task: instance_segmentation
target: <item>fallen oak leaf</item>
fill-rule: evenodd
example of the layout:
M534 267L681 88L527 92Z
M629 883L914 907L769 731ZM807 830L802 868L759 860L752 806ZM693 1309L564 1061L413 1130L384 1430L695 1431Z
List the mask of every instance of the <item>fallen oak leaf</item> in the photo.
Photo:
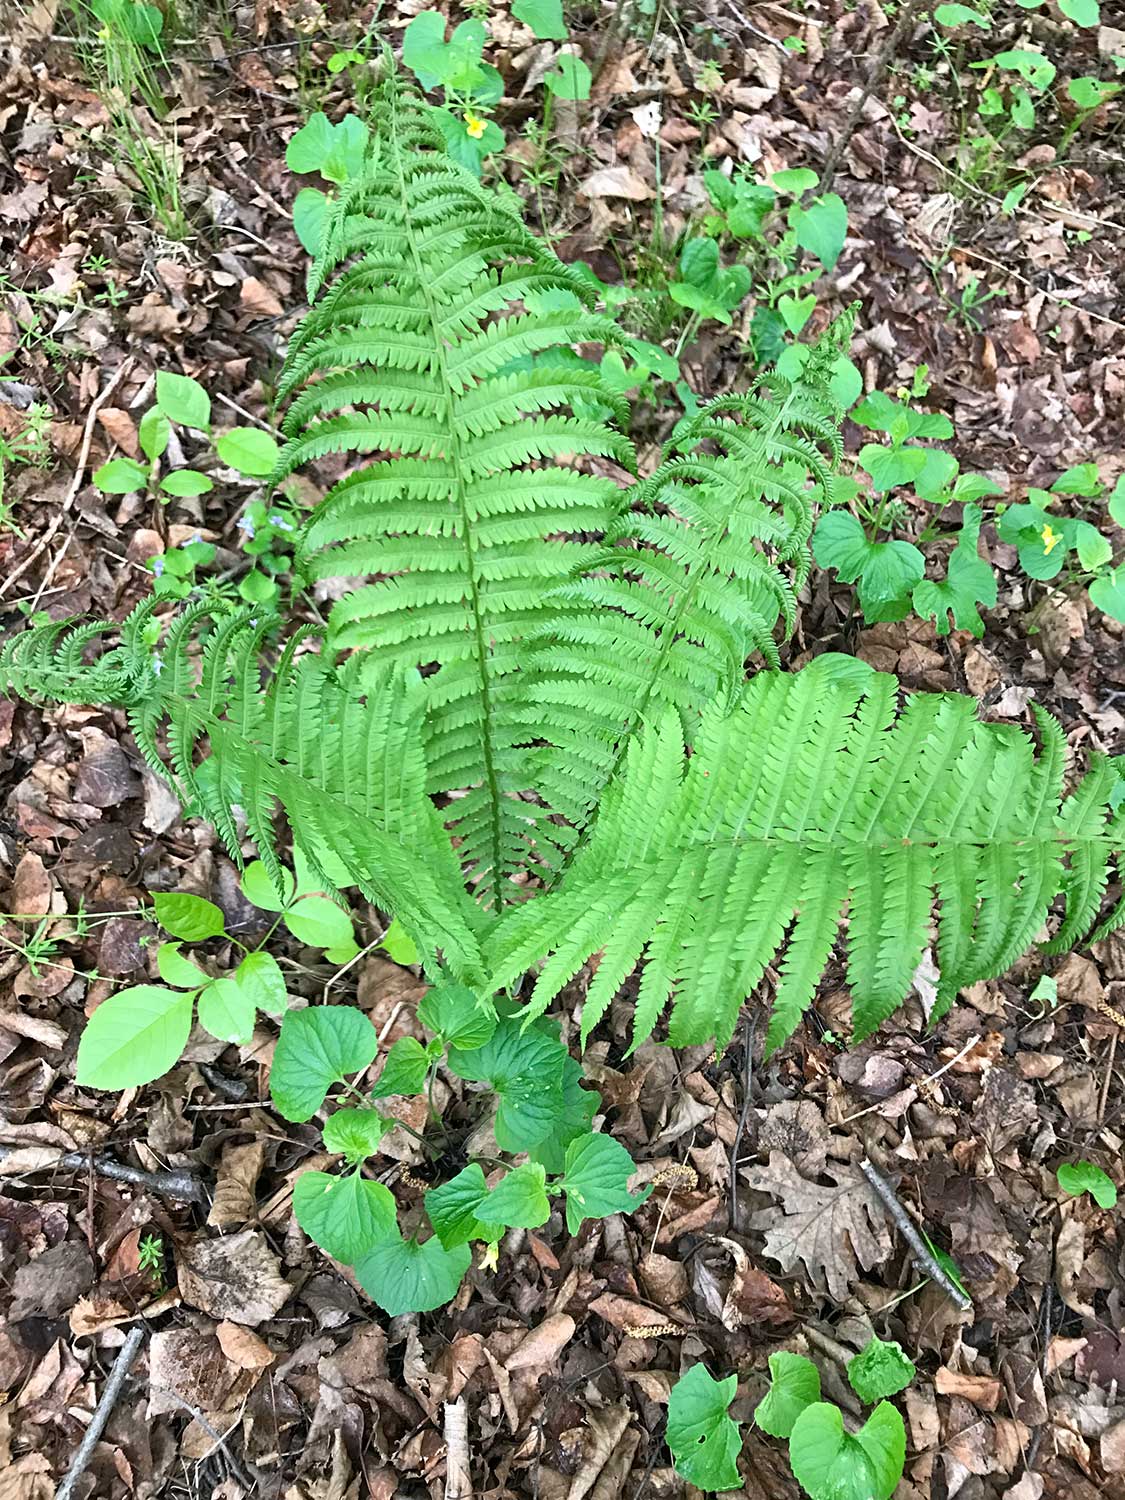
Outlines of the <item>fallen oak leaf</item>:
M844 1300L858 1275L857 1264L866 1271L885 1260L891 1252L891 1240L882 1208L865 1178L854 1168L833 1164L824 1166L822 1174L833 1179L833 1185L823 1185L803 1179L789 1159L779 1152L771 1152L768 1166L751 1168L745 1178L751 1188L781 1199L784 1215L780 1221L776 1209L759 1210L751 1219L751 1228L766 1231L764 1253L790 1273L802 1262L815 1286L839 1302Z

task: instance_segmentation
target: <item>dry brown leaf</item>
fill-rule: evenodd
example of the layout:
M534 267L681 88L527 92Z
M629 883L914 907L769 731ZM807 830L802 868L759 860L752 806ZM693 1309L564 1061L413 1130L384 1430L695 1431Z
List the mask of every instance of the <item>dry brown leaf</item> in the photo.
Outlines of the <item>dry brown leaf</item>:
M781 1200L785 1215L781 1219L774 1208L760 1211L751 1218L752 1227L766 1232L764 1253L789 1273L801 1262L806 1267L815 1286L841 1302L858 1275L856 1262L866 1271L886 1259L892 1248L884 1211L859 1170L836 1164L825 1165L824 1174L834 1179L834 1185L824 1186L805 1180L785 1155L772 1151L767 1167L754 1167L746 1174L749 1186L756 1191L768 1193Z
M265 1160L265 1142L255 1141L247 1144L229 1145L224 1149L218 1170L212 1205L207 1220L208 1225L217 1228L229 1228L243 1225L257 1217L255 1187Z
M97 414L97 419L110 437L130 458L139 459L141 455L136 427L128 412L115 407L102 407Z
M620 1331L627 1333L632 1329L664 1326L671 1321L679 1321L665 1312L652 1309L639 1302L616 1293L606 1292L589 1303L590 1309Z
M943 1365L938 1370L935 1377L935 1387L939 1394L963 1397L979 1409L992 1412L996 1410L1001 1394L1001 1381L996 1377L958 1373Z
M243 281L240 292L240 302L244 310L256 317L281 317L284 310L280 301L272 289L259 279L251 277Z
M628 165L614 167L602 169L593 173L580 184L578 191L587 198L617 198L635 202L649 201L655 196L651 187Z
M45 915L50 911L53 883L39 855L30 852L22 856L17 865L8 899L12 913L22 915Z
M217 1324L215 1334L223 1353L230 1362L240 1369L247 1370L263 1369L273 1363L276 1357L265 1342L249 1329L230 1321Z
M576 1326L573 1318L563 1312L550 1315L531 1331L508 1357L506 1365L509 1372L550 1364L558 1357L562 1350L574 1335Z
M289 1298L291 1289L280 1273L279 1263L269 1248L263 1235L253 1230L210 1241L201 1241L182 1250L177 1261L179 1289L185 1303L207 1313L214 1318L254 1326L275 1315Z

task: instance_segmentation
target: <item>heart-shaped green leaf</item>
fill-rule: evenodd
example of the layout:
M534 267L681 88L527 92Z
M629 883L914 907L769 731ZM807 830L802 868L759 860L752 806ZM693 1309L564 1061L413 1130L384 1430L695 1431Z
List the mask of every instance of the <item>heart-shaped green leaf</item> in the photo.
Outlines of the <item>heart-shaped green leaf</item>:
M376 1029L362 1012L347 1006L319 1006L285 1013L270 1073L270 1092L276 1106L285 1119L298 1122L310 1119L323 1103L330 1087L369 1066L375 1057L378 1045Z
M446 1304L453 1298L471 1262L471 1251L466 1244L447 1251L438 1238L434 1237L422 1244L397 1238L378 1243L355 1267L357 1279L376 1304L392 1317L411 1312L430 1311Z
M806 1407L820 1400L821 1392L819 1371L810 1359L791 1352L782 1351L770 1355L768 1360L771 1377L770 1388L753 1413L755 1422L765 1432L775 1437L786 1439L790 1437L796 1420Z
M395 1198L386 1187L363 1177L358 1167L340 1178L314 1169L301 1173L294 1187L293 1202L294 1214L302 1230L332 1258L346 1265L354 1265L381 1243L399 1241Z
M667 1441L674 1458L677 1472L691 1484L708 1491L742 1488L736 1460L742 1445L741 1432L727 1412L737 1390L737 1376L733 1374L720 1381L713 1380L703 1364L695 1364L672 1388L668 1400Z

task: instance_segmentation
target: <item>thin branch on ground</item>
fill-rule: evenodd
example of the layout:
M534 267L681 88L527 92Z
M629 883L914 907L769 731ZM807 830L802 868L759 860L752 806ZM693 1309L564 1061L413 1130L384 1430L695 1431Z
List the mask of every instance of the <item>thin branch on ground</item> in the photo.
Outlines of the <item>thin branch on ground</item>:
M112 394L130 372L135 362L132 356L125 358L90 406L87 416L82 443L71 485L64 499L32 550L0 585L0 597L7 593L47 549L69 513L82 485L98 412L105 406Z
M753 1057L757 1026L756 1018L746 1017L744 1028L743 1095L742 1105L734 1139L730 1151L730 1228L736 1232L741 1232L738 1184L738 1165L742 1140L745 1132L752 1100L753 1070Z
M145 1324L139 1324L130 1331L118 1353L93 1416L63 1480L56 1491L55 1500L72 1500L76 1486L89 1464L111 1414L120 1396L124 1383L147 1332Z
M918 1269L931 1278L962 1311L971 1310L972 1302L955 1284L926 1245L912 1219L897 1199L893 1188L869 1159L864 1159L860 1164L861 1170L891 1218L895 1226L906 1241Z
M182 1170L167 1170L149 1171L119 1162L112 1158L81 1152L61 1152L54 1157L37 1147L35 1162L19 1169L26 1173L50 1171L85 1171L92 1167L94 1172L110 1180L139 1187L189 1203L210 1204L210 1195L203 1181ZM0 1164L17 1154L23 1148L0 1145Z

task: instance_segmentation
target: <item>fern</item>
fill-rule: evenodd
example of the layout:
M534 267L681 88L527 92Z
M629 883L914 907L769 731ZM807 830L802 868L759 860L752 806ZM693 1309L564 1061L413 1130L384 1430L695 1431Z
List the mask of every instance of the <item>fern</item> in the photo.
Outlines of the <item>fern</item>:
M240 831L232 808L241 807L250 833L280 892L284 888L273 813L281 805L312 867L330 890L341 862L368 899L398 914L433 965L441 958L461 980L480 979L479 912L464 892L460 869L427 791L421 727L424 694L416 673L359 678L358 661L335 673L326 657L304 650L313 632L293 634L268 680L263 685L259 665L263 641L278 622L235 610L215 620L213 603L195 605L172 622L161 641L153 601L138 606L120 628L122 642L87 665L84 658L112 627L51 624L15 637L0 654L0 669L9 688L28 698L121 706L139 749L155 770L170 777L184 803L212 821L235 861L241 863Z
M617 339L615 327L585 306L586 285L443 152L429 113L390 83L376 108L377 141L368 171L335 204L309 284L314 306L291 342L284 378L286 443L275 482L314 459L347 467L305 527L297 556L306 580L335 582L327 632L298 630L280 652L271 645L277 622L199 605L167 620L143 605L107 647L111 626L39 626L0 648L0 682L27 697L121 705L140 749L216 827L238 860L244 824L280 884L278 808L321 877L346 876L411 931L428 970L491 994L538 970L527 1015L537 1016L593 955L583 1037L639 967L634 1038L649 1036L670 1000L673 1042L729 1039L742 1002L769 974L774 992L770 1047L788 1037L811 999L843 924L857 1033L866 1036L901 1003L931 939L941 974L936 1015L964 985L1001 972L1058 917L1049 952L1074 944L1097 922L1125 836L1117 764L1101 759L1065 793L1063 737L1051 718L1038 714L1039 748L1018 729L979 723L972 701L945 694L898 702L895 680L827 661L789 677L769 669L744 683L749 660L778 667L777 635L793 628L813 517L839 460L838 418L824 377L847 321L812 352L799 384L766 377L749 394L716 400L686 427L653 475L624 488L598 470L633 462L626 439L590 411L624 412L573 346ZM1123 897L1093 936L1125 923Z
M771 1051L792 1032L813 996L847 907L848 975L857 1037L870 1034L906 998L936 917L936 957L941 976L935 1014L943 1014L961 987L1001 973L1028 948L1060 893L1068 906L1060 934L1069 942L1088 927L1104 890L1110 855L1125 847L1125 813L1109 811L1119 778L1113 763L1102 758L1068 797L1063 798L1064 742L1056 722L1037 711L1042 749L1014 727L981 724L971 700L951 695L917 695L896 715L897 682L881 673L849 686L816 666L791 676L761 674L746 688L734 713L708 712L686 763L680 722L666 711L629 748L624 773L607 791L592 837L557 890L506 916L487 944L495 986L511 984L546 956L529 1007L537 1015L593 954L602 955L583 1008L584 1040L643 956L633 1045L647 1037L671 997L670 1041L680 1045L730 1039L742 1003L781 951L768 1039Z
M331 283L292 342L282 380L282 395L293 394L278 478L327 453L378 455L334 485L305 532L298 561L308 579L367 579L336 604L329 620L328 647L369 650L378 668L441 667L428 681L427 753L432 791L465 790L452 811L465 860L492 905L505 899L505 878L521 867L530 818L514 702L520 677L519 642L555 618L555 592L597 549L585 536L606 530L621 505L617 484L556 460L597 456L632 465L632 445L605 422L573 412L592 397L621 411L595 370L544 355L565 345L620 338L614 324L585 310L586 285L444 154L427 110L401 99L392 85L377 112L378 145L368 173L343 197L311 284Z

